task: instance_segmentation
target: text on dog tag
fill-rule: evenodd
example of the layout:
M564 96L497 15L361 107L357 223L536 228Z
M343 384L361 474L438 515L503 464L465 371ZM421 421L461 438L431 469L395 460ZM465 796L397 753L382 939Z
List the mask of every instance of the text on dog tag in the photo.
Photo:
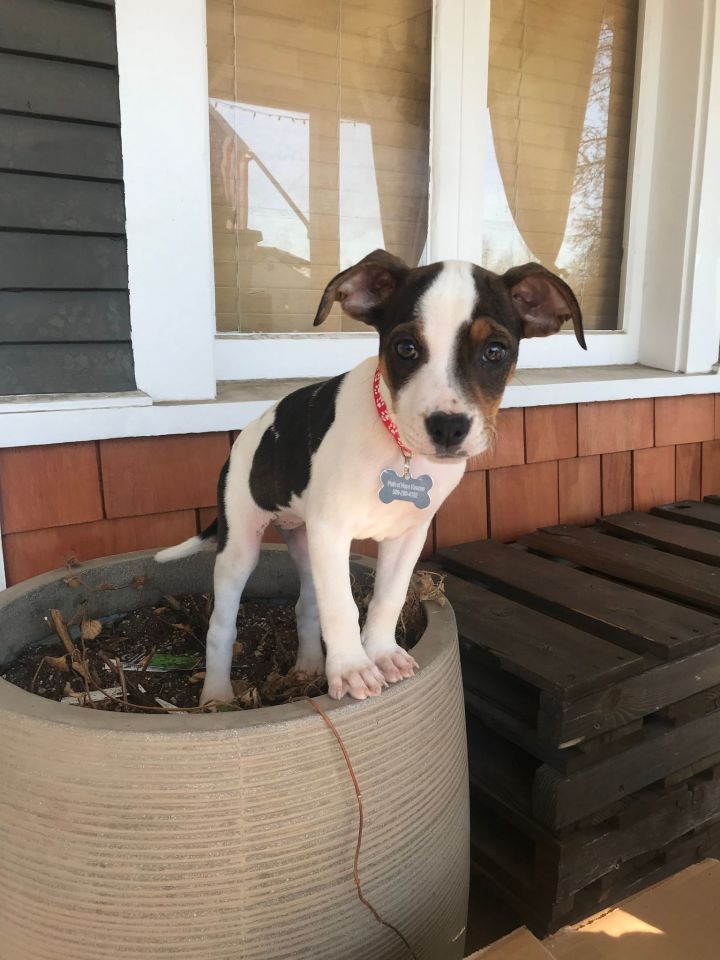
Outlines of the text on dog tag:
M401 476L391 469L386 469L381 474L381 488L379 492L379 498L383 503L388 504L396 500L411 502L420 509L427 508L430 504L429 492L433 482L431 477L426 474L415 478L411 476Z

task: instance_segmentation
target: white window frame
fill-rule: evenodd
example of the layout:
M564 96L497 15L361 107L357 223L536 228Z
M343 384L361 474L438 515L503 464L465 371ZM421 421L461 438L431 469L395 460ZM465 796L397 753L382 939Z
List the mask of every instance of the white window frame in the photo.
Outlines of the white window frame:
M323 376L342 371L375 351L374 334L215 334L210 187L205 0L116 0L132 329L138 387L155 400L212 398L216 380ZM720 189L706 173L720 168L720 97L717 0L645 0L641 3L621 294L621 330L588 332L588 352L579 351L571 333L523 343L519 368L645 363L670 371L708 372L720 341L717 271L720 247ZM482 259L483 167L487 150L487 84L490 0L435 0L433 31L429 259ZM658 222L675 224L671 239L658 230ZM691 146L683 152L674 148L678 141Z

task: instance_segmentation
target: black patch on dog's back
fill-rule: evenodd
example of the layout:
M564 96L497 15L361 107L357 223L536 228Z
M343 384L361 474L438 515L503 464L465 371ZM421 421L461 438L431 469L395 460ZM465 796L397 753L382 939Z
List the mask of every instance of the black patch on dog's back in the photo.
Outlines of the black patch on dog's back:
M229 457L221 469L219 476L217 487L217 496L218 514L216 522L217 548L218 553L223 551L227 543L228 535L227 513L225 503L225 492L226 484L230 463Z
M255 452L250 472L249 483L251 495L261 509L273 512L288 505L293 495L300 496L310 481L311 460L335 418L336 396L345 376L344 374L330 380L302 388L288 395L277 406L273 423L266 429Z

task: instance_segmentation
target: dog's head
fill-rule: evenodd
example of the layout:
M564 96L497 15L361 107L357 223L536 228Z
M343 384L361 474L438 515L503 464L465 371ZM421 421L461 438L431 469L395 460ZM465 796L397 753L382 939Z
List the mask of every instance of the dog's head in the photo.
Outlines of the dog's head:
M515 367L521 338L547 336L557 332L565 321L571 319L578 342L585 349L580 307L569 285L537 263L527 263L499 275L467 262L448 261L411 269L400 259L379 249L332 279L326 287L314 323L321 324L336 300L350 317L375 327L380 337L379 367L392 397L392 412L404 443L417 453L436 459L461 459L481 453L491 442L498 407L506 384Z

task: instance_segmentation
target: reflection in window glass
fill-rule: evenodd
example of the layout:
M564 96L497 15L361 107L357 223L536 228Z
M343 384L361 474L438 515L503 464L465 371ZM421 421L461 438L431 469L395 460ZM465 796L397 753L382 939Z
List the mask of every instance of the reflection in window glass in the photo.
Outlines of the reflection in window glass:
M491 17L489 88L490 145L485 177L484 266L497 271L533 259L564 276L579 296L587 328L614 329L618 326L619 293L638 6L635 0L502 0L492 0Z
M382 246L414 265L423 257L427 226L429 109L432 0L207 0L212 193L217 326L220 331L261 332L310 331L322 290L331 276ZM368 329L342 316L337 306L321 329L329 331Z

